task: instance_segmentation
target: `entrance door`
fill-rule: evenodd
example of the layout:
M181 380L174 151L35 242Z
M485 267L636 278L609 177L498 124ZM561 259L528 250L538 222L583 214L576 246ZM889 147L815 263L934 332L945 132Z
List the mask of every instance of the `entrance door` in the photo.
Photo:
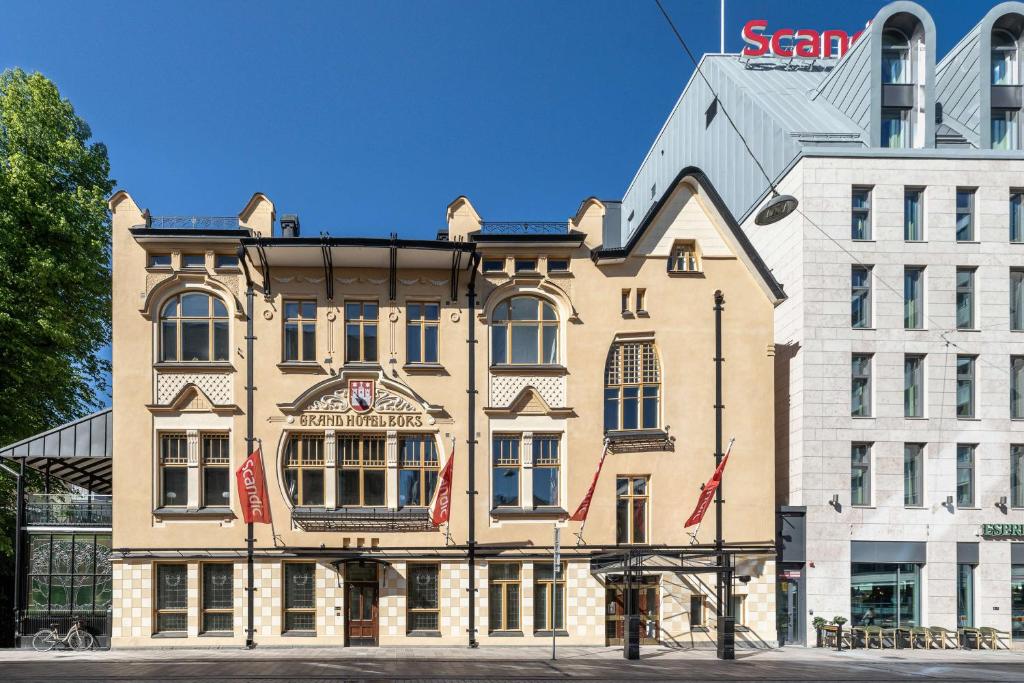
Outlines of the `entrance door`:
M346 567L345 581L346 629L346 644L350 646L376 646L378 642L379 621L378 608L378 598L377 563L349 563Z
M777 626L780 645L790 644L805 645L805 630L803 624L803 616L802 599L800 591L802 572L800 567L789 568L783 567L779 574L777 584Z
M631 590L633 599L638 606L638 612L640 616L640 645L654 645L659 643L660 633L659 614L660 614L658 577L645 577L635 582ZM606 640L608 645L624 645L624 635L626 607L626 590L622 583L609 583L606 587Z

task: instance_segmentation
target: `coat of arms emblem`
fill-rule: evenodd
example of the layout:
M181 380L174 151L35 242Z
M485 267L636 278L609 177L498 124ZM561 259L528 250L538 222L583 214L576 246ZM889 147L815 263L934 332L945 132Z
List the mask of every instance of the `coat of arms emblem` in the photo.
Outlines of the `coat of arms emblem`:
M348 384L349 388L349 400L351 408L358 413L368 412L374 403L375 395L375 382L372 380L350 380Z

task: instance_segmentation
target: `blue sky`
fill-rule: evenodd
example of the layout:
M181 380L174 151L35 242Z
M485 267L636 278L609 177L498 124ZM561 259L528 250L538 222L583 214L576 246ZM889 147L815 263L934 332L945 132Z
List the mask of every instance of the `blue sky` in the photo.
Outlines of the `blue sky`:
M485 219L561 220L573 214L584 197L619 198L693 69L651 0L297 2L19 2L8 0L0 27L0 65L41 71L55 82L108 148L117 184L154 213L235 215L255 190L269 195L280 213L298 212L305 233L430 236L444 223L444 206L461 193L469 196ZM764 18L773 27L859 30L884 3L727 0L726 50L741 49L740 29L747 19ZM663 0L695 53L718 50L718 0ZM924 2L938 25L940 57L994 2Z

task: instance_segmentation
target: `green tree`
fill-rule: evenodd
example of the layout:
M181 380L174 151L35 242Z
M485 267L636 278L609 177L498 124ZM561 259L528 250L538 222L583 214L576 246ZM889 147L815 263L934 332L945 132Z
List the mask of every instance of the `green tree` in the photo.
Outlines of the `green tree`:
M110 339L111 280L109 251L110 227L106 198L113 188L105 145L90 141L91 130L52 82L40 74L13 69L0 73L0 407L0 445L9 444L99 408L99 395L106 388L109 363L99 355ZM10 614L13 563L14 477L0 471L0 609L5 617ZM38 487L39 477L26 478L30 490ZM8 638L12 630L4 627L0 640Z

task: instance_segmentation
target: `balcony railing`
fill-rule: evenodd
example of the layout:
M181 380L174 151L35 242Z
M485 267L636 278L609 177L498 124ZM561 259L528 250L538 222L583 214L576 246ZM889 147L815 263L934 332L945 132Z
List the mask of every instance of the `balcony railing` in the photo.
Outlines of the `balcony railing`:
M395 532L432 531L436 529L430 522L426 508L407 508L399 510L392 510L385 508L343 508L331 510L319 507L297 507L292 512L292 519L295 525L307 531L391 531Z
M540 222L520 221L488 222L481 223L481 233L487 235L561 235L568 234L568 222Z
M26 499L25 514L26 526L89 527L110 527L112 523L112 497L108 495L50 494L29 494Z
M230 230L240 229L238 216L199 216L177 215L164 215L162 216L146 216L145 228L163 229Z

